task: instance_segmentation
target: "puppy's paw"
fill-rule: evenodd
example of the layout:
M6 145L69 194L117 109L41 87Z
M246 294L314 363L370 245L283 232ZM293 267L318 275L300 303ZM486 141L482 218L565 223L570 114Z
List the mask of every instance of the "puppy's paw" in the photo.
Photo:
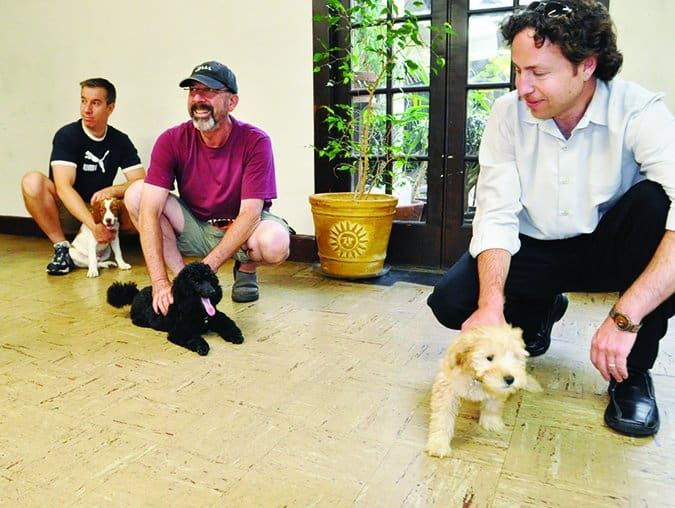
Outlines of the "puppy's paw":
M102 261L98 263L98 266L102 268L112 268L117 266L117 264L113 261Z
M119 261L117 265L119 269L123 270L127 270L131 269L131 265L123 261Z
M201 356L206 356L210 349L208 343L204 339L200 337L199 339L192 340L188 345L189 349L197 353Z
M244 338L241 332L234 334L227 338L225 338L225 340L234 344L240 344L244 342Z
M184 338L186 337L177 337L171 334L167 337L170 342L175 344L197 353L201 356L207 355L210 349L208 343L200 336Z
M97 268L89 268L89 269L87 273L87 277L92 278L97 277L99 276L99 272Z
M491 414L481 414L479 421L479 425L485 429L491 431L500 431L504 429L505 425L501 417L497 415Z
M433 434L429 436L425 450L425 452L430 456L442 458L450 455L451 451L450 440L445 436L438 434Z

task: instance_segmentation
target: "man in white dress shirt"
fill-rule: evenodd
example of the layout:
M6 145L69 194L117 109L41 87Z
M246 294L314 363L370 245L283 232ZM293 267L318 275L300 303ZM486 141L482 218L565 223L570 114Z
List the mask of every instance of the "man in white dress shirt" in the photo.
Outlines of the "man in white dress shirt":
M619 297L591 339L590 360L609 385L609 403L604 416L607 426L622 434L647 437L659 431L659 416L650 371L657 357L659 340L666 334L668 320L675 312L675 121L660 95L615 77L624 59L616 47L616 36L607 9L594 0L563 0L555 2L535 2L504 20L501 33L512 48L512 59L516 74L516 90L496 100L480 146L476 213L469 250L444 276L427 301L439 322L450 328L463 330L481 325L508 322L523 329L526 345L532 357L544 354L549 347L552 325L562 317L568 304L564 291L619 292Z

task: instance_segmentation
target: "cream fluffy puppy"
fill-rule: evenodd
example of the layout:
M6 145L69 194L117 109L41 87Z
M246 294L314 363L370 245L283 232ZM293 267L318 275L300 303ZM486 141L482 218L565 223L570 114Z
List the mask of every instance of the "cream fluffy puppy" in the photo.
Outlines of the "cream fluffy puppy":
M502 411L505 401L519 389L535 392L541 391L541 387L535 379L526 372L526 360L529 355L522 338L522 330L508 325L478 327L464 331L452 342L445 356L441 361L440 368L433 385L431 400L431 414L428 440L425 450L430 456L444 457L450 454L451 450L450 442L454 433L455 420L459 412L462 399L481 402L479 425L488 430L495 431L503 429Z

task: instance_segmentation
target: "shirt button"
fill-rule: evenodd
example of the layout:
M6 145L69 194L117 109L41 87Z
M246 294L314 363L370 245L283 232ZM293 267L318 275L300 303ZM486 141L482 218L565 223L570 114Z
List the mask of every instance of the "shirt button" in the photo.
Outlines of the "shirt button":
M569 178L565 176L561 176L559 180L561 184L568 184L569 182Z
M569 211L567 210L562 210L561 212L560 210L560 215L563 216L567 216L569 215Z
M567 145L563 145L561 149L564 151L567 151L568 150L568 146Z

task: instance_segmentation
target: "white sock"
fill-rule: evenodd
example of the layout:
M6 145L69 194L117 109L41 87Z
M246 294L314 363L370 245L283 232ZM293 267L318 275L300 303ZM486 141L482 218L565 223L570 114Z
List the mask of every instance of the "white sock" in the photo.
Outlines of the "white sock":
M68 240L63 240L65 241L58 242L54 244L54 248L62 246L70 247L70 244Z

